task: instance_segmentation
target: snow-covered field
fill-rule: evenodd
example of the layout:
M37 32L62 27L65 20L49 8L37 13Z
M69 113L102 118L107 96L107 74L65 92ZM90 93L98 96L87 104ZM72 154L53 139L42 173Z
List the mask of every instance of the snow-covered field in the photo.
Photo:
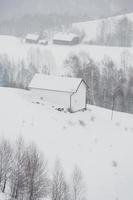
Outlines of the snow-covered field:
M111 119L111 112L112 111L97 107L88 105L87 111L73 114L60 112L49 106L44 103L38 104L32 103L33 100L30 91L16 89L0 88L0 135L14 140L19 135L24 136L25 140L35 142L44 153L49 162L49 170L52 171L54 162L56 158L59 158L66 172L67 177L68 179L76 163L82 170L87 187L87 199L96 200L133 200L133 192L132 188L133 182L133 115L115 112L112 122Z
M88 105L87 111L74 113L74 114L59 112L49 105L46 105L45 102L35 103L30 91L7 88L0 88L0 135L9 138L14 141L17 136L20 135L24 136L26 141L35 142L48 160L49 166L49 170L52 171L56 158L60 159L67 176L68 181L75 165L78 165L81 169L83 173L87 188L87 200L133 200L133 189L132 191L133 180L133 116L129 114L114 112L113 120L111 120L111 111L106 109ZM28 65L32 61L38 66L47 64L50 68L52 73L58 75L65 74L64 63L65 59L70 55L74 54L82 56L85 54L89 55L93 60L101 66L101 61L107 56L111 58L118 68L122 67L122 61L125 55L126 66L132 66L133 60L133 48L91 46L83 44L72 46L63 46L51 44L51 43L46 46L30 44L26 44L21 38L0 35L0 57L9 58L13 66L17 66L18 68L22 60ZM101 20L93 21L74 24L74 26L78 27L86 33L89 40L94 39L97 35L99 25ZM124 16L119 16L117 17L107 19L112 26ZM133 21L133 14L128 14L127 17ZM0 200L6 199L1 193L0 195Z
M133 48L112 47L96 46L91 46L83 44L81 44L73 46L66 46L50 44L46 46L39 45L35 44L27 44L22 41L22 39L14 37L8 36L0 36L0 56L5 54L5 58L8 57L12 63L12 65L16 64L18 67L22 60L24 60L27 66L32 61L36 66L43 65L47 64L50 68L51 73L58 75L64 74L65 73L65 69L63 68L64 64L64 62L68 56L74 54L78 55L85 54L90 55L91 58L97 63L101 66L101 61L107 56L111 58L114 62L118 68L122 67L122 61L124 56L126 57L126 61L127 65L132 66L133 60Z

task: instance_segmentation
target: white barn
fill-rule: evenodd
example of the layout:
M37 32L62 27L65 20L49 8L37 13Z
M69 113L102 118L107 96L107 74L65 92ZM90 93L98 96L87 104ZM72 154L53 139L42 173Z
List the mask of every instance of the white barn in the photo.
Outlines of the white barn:
M86 83L82 79L78 78L58 77L49 75L45 75L41 74L38 73L37 75L36 73L29 85L29 89L30 89L32 94L36 96L37 98L42 99L46 102L51 104L54 105L60 106L64 108L68 109L72 112L75 112L86 108L87 100L86 96L87 97L86 93L88 85L87 87Z
M71 33L67 33L59 32L55 34L53 38L53 42L54 44L63 45L75 45L79 43L79 39L78 35Z

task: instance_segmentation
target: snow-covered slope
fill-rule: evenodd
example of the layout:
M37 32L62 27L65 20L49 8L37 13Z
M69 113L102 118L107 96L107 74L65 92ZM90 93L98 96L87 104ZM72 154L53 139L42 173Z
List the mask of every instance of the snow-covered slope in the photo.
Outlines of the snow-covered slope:
M8 36L0 36L0 57L1 59L1 55L5 55L3 59L9 58L9 59L14 67L16 63L16 66L19 67L20 62L23 60L26 64L28 67L28 63L32 62L37 66L48 65L50 68L51 73L56 74L63 74L65 73L65 69L63 68L64 62L68 56L74 54L79 55L83 54L90 55L91 58L100 65L101 61L106 56L110 57L114 62L118 68L120 68L122 64L121 65L122 58L123 60L124 55L127 55L126 60L127 58L127 65L132 66L133 60L133 48L112 47L96 46L91 46L83 44L81 44L73 46L67 46L50 44L46 46L39 45L35 44L27 44L25 43L19 38Z
M53 163L57 157L60 159L68 178L72 171L75 164L77 164L82 169L87 186L87 191L88 199L95 200L114 200L118 199L123 200L127 199L132 200L133 198L133 192L132 188L133 182L133 158L132 154L133 150L133 115L115 112L113 120L111 122L111 111L101 108L88 105L87 111L73 114L60 112L49 106L44 103L38 104L32 103L33 99L29 91L5 88L0 88L0 135L14 140L16 136L22 134L27 141L34 141L44 153L49 161L49 170L53 170Z
M95 40L99 34L100 30L101 30L100 27L102 27L102 23L106 24L106 32L111 33L115 32L114 31L115 26L116 26L123 17L128 17L126 18L133 22L133 13L129 13L129 14L115 16L113 17L105 18L97 20L83 22L77 23L73 23L72 27L84 32L85 34L86 35L84 41L86 41L84 42L89 41L87 42Z

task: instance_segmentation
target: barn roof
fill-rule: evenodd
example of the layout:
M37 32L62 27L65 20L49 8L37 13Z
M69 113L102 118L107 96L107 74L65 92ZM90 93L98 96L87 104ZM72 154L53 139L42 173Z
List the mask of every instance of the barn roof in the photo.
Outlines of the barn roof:
M79 37L75 34L71 33L67 33L57 32L59 33L55 34L53 40L66 41L72 41L76 36L76 38Z
M39 39L39 35L37 34L27 34L26 39L36 41Z
M76 91L82 80L81 78L72 78L64 77L60 77L48 75L38 74L40 73L36 74L35 75L32 80L30 84L29 83L29 88L41 89L48 90L58 91L67 92L71 93L76 92Z

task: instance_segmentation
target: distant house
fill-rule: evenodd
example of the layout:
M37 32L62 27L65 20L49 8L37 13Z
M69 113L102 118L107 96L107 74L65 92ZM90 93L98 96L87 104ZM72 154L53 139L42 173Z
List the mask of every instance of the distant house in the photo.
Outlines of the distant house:
M26 42L29 43L33 43L34 44L39 42L40 36L39 34L27 34L26 38L25 39Z
M42 45L48 45L48 40L46 39L41 39L41 41L40 39L38 43Z
M66 33L60 32L56 34L55 34L53 38L53 42L54 44L63 45L75 45L79 43L79 39L78 35L71 33Z
M88 86L86 84L83 79L78 78L58 77L47 75L40 74L36 74L29 85L29 89L30 89L32 94L40 99L43 99L44 101L53 105L57 105L64 108L68 109L72 112L75 112L86 108L86 91Z

